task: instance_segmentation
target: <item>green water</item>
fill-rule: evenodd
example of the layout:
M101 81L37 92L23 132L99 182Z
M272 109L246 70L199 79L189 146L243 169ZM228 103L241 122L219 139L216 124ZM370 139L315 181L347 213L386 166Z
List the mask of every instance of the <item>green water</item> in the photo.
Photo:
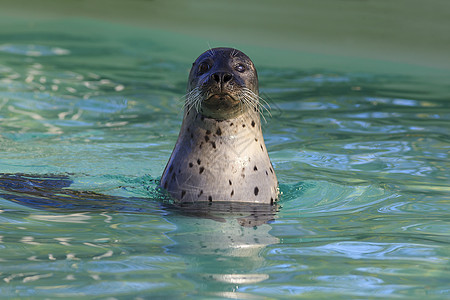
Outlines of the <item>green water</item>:
M181 122L182 99L191 62L209 46L199 37L152 27L132 26L91 18L36 19L4 17L0 31L0 268L0 298L8 298L169 299L259 299L297 298L366 299L370 298L443 299L450 297L449 244L449 167L450 71L442 67L395 63L388 59L359 58L239 44L239 48L254 59L259 74L261 95L271 104L271 113L263 127L267 147L278 177L282 194L279 212L256 226L242 226L250 217L245 213L192 216L164 205L155 189L176 140Z

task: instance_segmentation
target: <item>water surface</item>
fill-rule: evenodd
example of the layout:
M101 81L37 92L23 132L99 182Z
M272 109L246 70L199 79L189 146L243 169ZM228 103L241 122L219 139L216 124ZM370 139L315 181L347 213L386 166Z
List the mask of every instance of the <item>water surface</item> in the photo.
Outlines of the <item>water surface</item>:
M321 55L285 50L292 62L289 66L265 63L271 50L242 44L240 48L254 59L259 73L261 94L270 103L271 113L263 127L267 146L280 183L281 197L279 212L259 222L246 212L193 215L168 207L155 189L176 140L181 122L182 98L190 65L206 44L176 48L174 41L196 40L191 36L91 19L58 19L30 21L4 18L0 36L0 294L2 298L139 298L251 299L258 298L324 298L343 299L392 298L443 299L449 296L449 152L450 85L443 79L450 74L447 69L396 64L394 73L391 61L358 58L359 67L346 57L323 55L324 60L335 62L336 67L312 66L311 57L320 61Z

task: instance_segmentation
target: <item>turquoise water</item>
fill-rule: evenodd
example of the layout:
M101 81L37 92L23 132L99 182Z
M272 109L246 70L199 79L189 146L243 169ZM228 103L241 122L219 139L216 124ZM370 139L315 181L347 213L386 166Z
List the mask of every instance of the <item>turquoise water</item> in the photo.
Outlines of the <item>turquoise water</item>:
M32 21L12 19L3 21L0 39L0 298L54 298L124 299L155 298L236 299L319 298L346 299L389 298L444 299L450 296L449 245L449 121L450 117L448 73L445 69L395 64L387 60L355 59L285 50L290 66L267 63L275 53L271 49L242 44L240 49L254 59L259 73L261 94L270 103L271 113L263 127L266 143L279 180L282 194L278 213L252 216L249 212L188 214L165 205L155 188L177 138L182 116L182 100L190 64L208 45L195 43L194 37L157 30L151 30L89 19L66 19ZM327 68L314 62L330 61L345 68ZM187 40L196 45L182 46Z

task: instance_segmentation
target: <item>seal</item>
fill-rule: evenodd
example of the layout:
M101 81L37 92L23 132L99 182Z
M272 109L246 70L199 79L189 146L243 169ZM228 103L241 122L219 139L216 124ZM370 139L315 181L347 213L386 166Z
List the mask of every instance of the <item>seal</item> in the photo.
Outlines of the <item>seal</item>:
M183 120L177 142L161 178L160 184L177 203L211 202L220 201L266 204L274 204L278 199L278 182L264 142L261 126L260 115L264 107L259 96L257 72L250 58L241 51L230 48L213 48L201 54L193 64L189 75Z

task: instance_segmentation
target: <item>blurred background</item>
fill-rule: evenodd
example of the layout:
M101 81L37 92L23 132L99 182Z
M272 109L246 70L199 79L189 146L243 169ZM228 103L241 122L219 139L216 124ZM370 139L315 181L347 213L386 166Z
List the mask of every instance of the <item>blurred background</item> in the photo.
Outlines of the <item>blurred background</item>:
M1 11L3 22L8 18L22 18L28 21L28 26L33 27L34 22L65 19L92 19L134 26L149 31L148 37L150 40L152 31L165 32L178 35L179 39L166 40L174 49L179 49L187 57L194 58L201 50L220 45L259 49L255 58L258 64L291 65L299 52L311 56L300 62L307 67L334 67L362 69L368 64L376 64L376 60L386 60L392 62L394 71L397 63L446 69L450 68L450 59L448 54L450 47L450 36L447 31L450 26L450 3L445 0L433 0L425 2L418 0L373 0L303 0L299 1L285 0L274 1L266 0L227 1L137 0L122 1L116 0L66 1L42 0L37 1L25 0L1 0ZM340 56L343 61L338 61L326 55ZM355 61L350 66L347 60Z

